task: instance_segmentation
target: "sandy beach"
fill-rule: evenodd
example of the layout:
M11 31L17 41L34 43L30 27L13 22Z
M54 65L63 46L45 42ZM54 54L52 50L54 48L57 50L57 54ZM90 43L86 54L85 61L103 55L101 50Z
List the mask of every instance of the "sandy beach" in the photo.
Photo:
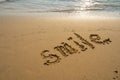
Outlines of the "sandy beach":
M0 80L120 80L120 26L120 19L118 18L93 18L89 19L79 18L69 18L65 17L63 18L55 17L57 18L48 17L30 16L13 16L15 15L9 16L0 16ZM77 51L70 54L66 52L66 54L65 55L55 49L56 46L59 46L64 44L65 43L66 43L76 49L77 49ZM75 34L75 33L80 35L81 36L90 43L94 45L94 48L92 48L83 41L83 43ZM88 49L82 51L81 47L79 48L75 43L75 41L79 42L79 44L83 45ZM90 34L94 38L98 38L98 43L94 41L90 39ZM47 60L49 60L47 65L45 65L45 64ZM50 54L54 54L54 55L47 57ZM75 51L70 48L69 52L70 51ZM71 38L72 40L68 40L68 38ZM56 60L56 57L58 61L54 61ZM111 39L107 41L107 39ZM99 39L98 36L100 37ZM41 54L43 53L44 55ZM58 59L59 56L59 61Z

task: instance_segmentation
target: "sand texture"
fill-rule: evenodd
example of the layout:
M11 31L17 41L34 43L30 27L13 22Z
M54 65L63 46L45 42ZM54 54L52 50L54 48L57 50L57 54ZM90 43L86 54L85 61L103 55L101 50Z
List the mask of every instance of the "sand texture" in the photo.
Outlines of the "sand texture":
M0 80L120 80L120 19L85 19L65 18L43 18L37 17L11 16L0 16ZM67 49L65 49L65 44L67 45ZM62 49L62 53L60 49Z

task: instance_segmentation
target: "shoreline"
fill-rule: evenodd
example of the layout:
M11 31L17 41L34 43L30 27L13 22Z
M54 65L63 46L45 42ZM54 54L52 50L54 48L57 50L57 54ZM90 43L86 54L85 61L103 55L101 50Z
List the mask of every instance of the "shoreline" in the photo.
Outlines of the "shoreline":
M7 13L3 12L5 13L0 12L0 16L5 16L3 17L7 16L11 16L16 17L14 16L19 17L27 17L25 16L29 17L33 17L48 18L71 18L75 19L73 18L78 19L120 19L120 12L119 14L115 13L111 13L107 14L106 12L104 13L105 12L101 13L91 13L84 11L86 12L77 12L79 13L75 12L71 13L57 12L45 12L41 13L37 12L39 13L35 12L36 13L32 12L34 13L28 13L24 12L26 13L22 12L24 13L16 12L11 12L13 13L5 12Z

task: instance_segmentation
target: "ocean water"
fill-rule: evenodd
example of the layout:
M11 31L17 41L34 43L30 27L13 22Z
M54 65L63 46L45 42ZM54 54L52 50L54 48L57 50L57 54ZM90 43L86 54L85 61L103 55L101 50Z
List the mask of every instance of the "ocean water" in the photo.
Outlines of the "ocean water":
M87 15L86 14L96 15L100 16L98 15L104 15L115 16L120 17L120 0L0 0L0 13L36 13L40 14L51 13L68 14Z

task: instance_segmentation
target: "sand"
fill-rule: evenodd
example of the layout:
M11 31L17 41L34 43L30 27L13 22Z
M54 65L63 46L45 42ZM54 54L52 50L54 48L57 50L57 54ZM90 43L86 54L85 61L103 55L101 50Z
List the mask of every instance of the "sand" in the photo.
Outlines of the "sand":
M0 80L120 80L120 26L120 19L116 18L109 18L104 19L100 18L98 19L96 18L92 19L70 18L65 17L65 18L54 17L54 18L50 17L46 18L37 16L15 16L11 15L13 16L0 16ZM58 51L54 49L57 46L63 45L62 42L66 43L78 50L80 50L72 54L66 54L69 56L64 56ZM91 41L89 37L89 36L93 34L97 34L101 37L100 41L102 41L109 38L111 41L107 43L103 44L96 43ZM43 50L48 50L43 54L46 56L50 55L48 54L53 54L60 58L59 61L54 62L49 64L50 65L44 65L47 59L48 60L53 61L57 59L55 57L49 58L51 57L45 57L41 54ZM94 45L94 49L93 49L89 46L81 42L81 41L74 33L78 34L88 41ZM88 49L85 51L81 51L81 49L72 41L76 41L85 46ZM72 40L71 41L67 39L72 37L74 39Z

